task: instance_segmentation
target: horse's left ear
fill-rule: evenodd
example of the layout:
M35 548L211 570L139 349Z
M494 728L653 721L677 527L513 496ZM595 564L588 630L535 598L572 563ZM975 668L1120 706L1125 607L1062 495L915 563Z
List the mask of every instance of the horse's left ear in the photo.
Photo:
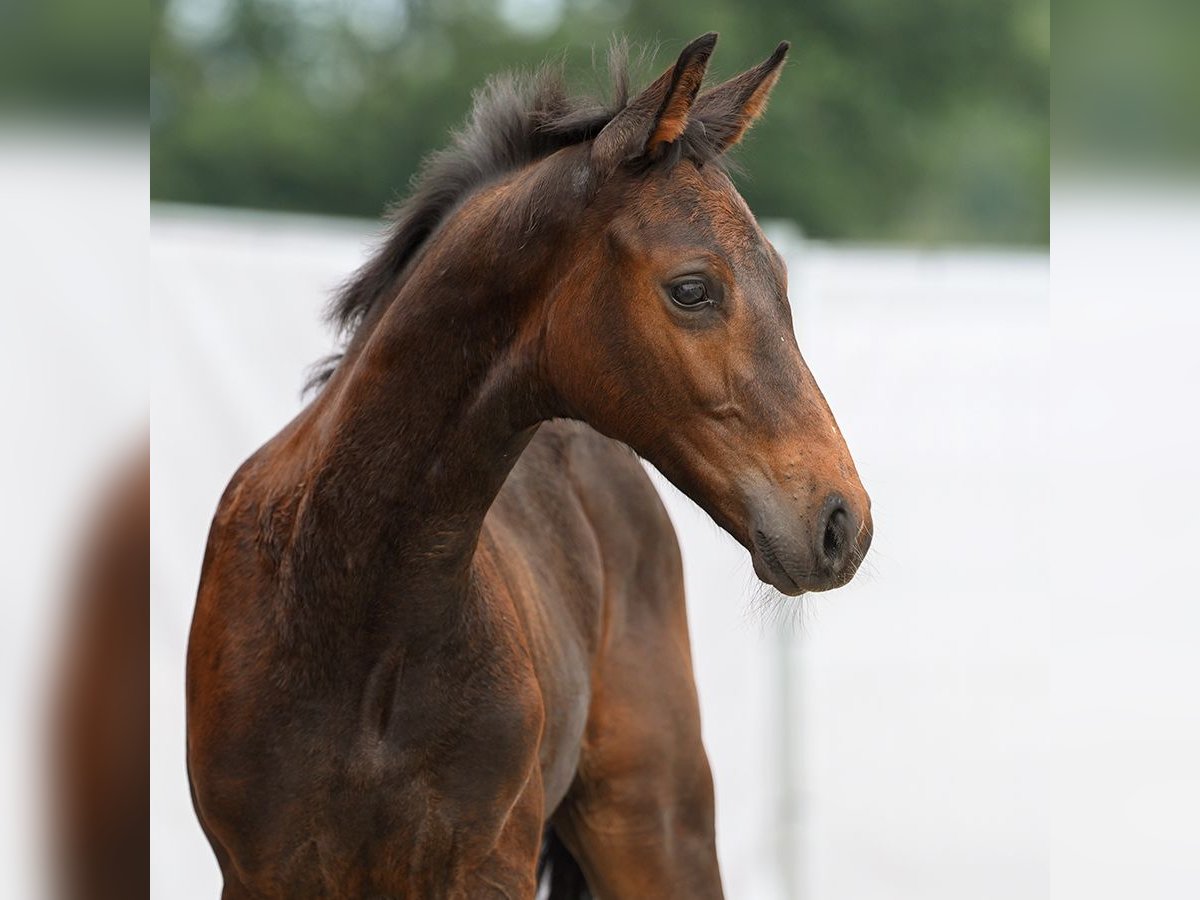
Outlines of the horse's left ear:
M718 152L723 152L739 142L752 125L763 113L770 93L778 79L790 45L784 40L769 58L753 68L707 91L696 100L692 110L692 117L704 125L705 134L715 143Z
M636 97L604 127L594 140L591 152L592 163L603 176L609 174L625 161L645 156L654 157L683 135L706 70L707 64L717 40L717 33L708 33L693 41L684 48L675 64Z

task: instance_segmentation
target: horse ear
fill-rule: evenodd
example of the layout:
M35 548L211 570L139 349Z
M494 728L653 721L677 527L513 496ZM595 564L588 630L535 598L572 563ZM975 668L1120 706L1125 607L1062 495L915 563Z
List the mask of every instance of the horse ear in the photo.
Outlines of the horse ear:
M739 142L765 109L768 97L778 79L790 45L784 40L768 59L751 69L707 91L696 100L691 116L703 123L707 136L716 143L717 152L723 152Z
M688 123L690 113L702 82L709 58L717 41L717 33L708 33L693 41L684 48L675 64L636 97L604 127L594 140L591 152L592 163L603 176L609 174L625 161L643 156L654 156L683 135Z

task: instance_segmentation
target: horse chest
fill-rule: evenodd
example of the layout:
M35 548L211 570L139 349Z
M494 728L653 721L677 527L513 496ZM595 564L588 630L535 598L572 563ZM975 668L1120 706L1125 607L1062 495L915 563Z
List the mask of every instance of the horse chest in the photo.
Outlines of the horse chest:
M418 659L404 658L370 680L380 686L374 711L369 690L365 699L367 712L360 726L358 759L365 779L402 787L416 783L428 786L445 809L506 810L524 788L536 763L544 718L542 698L528 664L509 648L455 648Z
M228 843L244 871L260 873L266 883L302 885L319 884L339 897L338 891L361 882L364 893L384 891L387 896L442 896L430 886L445 885L454 872L470 871L495 855L516 829L530 832L525 841L536 841L537 826L524 813L533 807L541 815L542 802L536 754L542 712L535 696L519 690L481 702L479 684L462 684L457 698L441 690L436 680L424 683L411 672L398 680L384 731L374 716L350 728L341 726L292 748L287 756L305 761L282 776L286 782L269 795L289 799L266 815L253 817L266 828L263 832L240 831L248 843L232 836ZM261 868L267 860L290 859L285 870Z

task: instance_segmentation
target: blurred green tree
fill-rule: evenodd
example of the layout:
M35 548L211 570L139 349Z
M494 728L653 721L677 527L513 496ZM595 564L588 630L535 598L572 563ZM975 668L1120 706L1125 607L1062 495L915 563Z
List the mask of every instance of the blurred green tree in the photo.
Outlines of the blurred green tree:
M146 5L138 0L109 0L103 4L88 0L0 0L0 114L36 112L111 117L127 122L145 117L146 52L148 16Z
M643 67L642 79L668 64L685 41L708 29L722 33L711 76L724 77L755 63L785 37L794 43L791 59L767 115L740 152L740 187L759 216L790 218L815 237L874 241L1045 243L1048 239L1049 119L1049 12L1047 0L929 0L899 4L891 0L693 0L665 4L643 0L153 0L151 59L152 197L163 200L372 216L405 188L421 157L441 145L466 113L472 91L491 73L559 58L580 84L593 90L603 87L602 53L613 34L660 48L657 64Z

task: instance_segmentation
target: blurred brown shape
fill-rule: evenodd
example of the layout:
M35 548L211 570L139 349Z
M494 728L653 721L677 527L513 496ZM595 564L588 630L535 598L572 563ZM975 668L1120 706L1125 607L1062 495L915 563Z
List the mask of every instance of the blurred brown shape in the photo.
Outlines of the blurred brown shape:
M80 568L65 610L64 651L60 661L53 714L52 788L56 799L53 852L59 896L71 900L149 897L149 449L146 445L108 489L85 535Z

